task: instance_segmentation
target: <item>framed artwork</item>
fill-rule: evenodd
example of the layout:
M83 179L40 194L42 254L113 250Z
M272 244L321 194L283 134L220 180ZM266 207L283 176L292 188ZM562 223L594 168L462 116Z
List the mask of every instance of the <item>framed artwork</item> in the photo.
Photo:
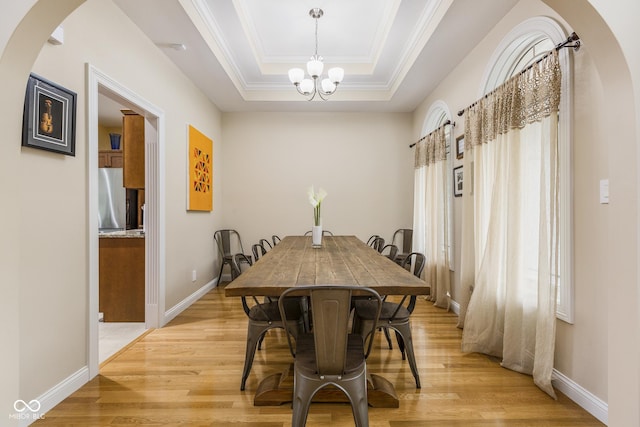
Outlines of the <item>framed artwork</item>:
M463 184L463 166L459 166L453 169L453 180L454 196L456 197L460 197L462 196Z
M456 158L458 159L462 159L464 154L464 135L462 135L456 138Z
M188 179L187 202L187 210L194 211L211 211L213 207L213 141L189 124L188 129Z
M29 77L26 92L23 119L23 125L22 146L30 147L59 153L75 157L75 136L76 102L77 95L73 92L32 73Z

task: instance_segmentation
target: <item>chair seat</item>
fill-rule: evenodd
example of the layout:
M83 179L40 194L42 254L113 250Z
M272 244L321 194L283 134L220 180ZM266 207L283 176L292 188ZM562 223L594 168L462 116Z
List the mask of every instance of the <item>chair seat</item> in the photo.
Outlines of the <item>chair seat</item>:
M249 311L248 316L252 321L258 321L262 322L273 321L282 321L277 301L267 302L252 306ZM302 315L299 298L295 297L291 297L286 300L284 304L288 319L299 319Z
M398 303L383 301L381 312L379 319L380 322L390 320L397 309L398 311L393 318L396 321L403 321L409 319L410 313L408 309L404 306L402 306L398 309ZM375 301L364 300L360 299L355 301L355 309L358 317L365 320L371 320L375 318L377 306Z
M304 371L310 374L317 374L314 336L311 334L300 334L296 341L296 365L297 369ZM347 357L345 367L344 375L347 376L352 373L361 371L365 360L364 353L365 355L364 344L362 338L359 334L349 334L347 340Z

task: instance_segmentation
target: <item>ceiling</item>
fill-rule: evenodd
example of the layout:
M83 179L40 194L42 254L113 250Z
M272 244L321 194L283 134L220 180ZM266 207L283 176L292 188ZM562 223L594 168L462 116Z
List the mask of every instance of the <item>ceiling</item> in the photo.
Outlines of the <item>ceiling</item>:
M474 47L519 0L493 0L488 8L487 1L467 0L135 0L114 0L116 4L223 112L242 111L353 111L412 112L437 85ZM324 58L325 70L335 65L344 68L346 77L328 101L319 100L307 101L288 80L287 71L293 67L303 68L315 49L315 20L309 16L309 10L315 7L323 8L324 16L318 20L318 54Z

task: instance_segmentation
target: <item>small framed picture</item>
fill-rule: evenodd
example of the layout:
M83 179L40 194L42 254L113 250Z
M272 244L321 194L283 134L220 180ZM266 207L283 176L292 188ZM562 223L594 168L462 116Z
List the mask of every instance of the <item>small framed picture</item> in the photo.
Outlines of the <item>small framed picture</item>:
M76 108L76 93L62 87L32 73L29 78L26 92L23 119L23 125L22 146L36 148L55 152L75 157L75 130Z
M454 196L456 197L460 197L462 196L463 184L463 166L459 166L453 169L453 182Z
M462 135L456 138L456 158L458 159L462 159L464 154L464 135Z

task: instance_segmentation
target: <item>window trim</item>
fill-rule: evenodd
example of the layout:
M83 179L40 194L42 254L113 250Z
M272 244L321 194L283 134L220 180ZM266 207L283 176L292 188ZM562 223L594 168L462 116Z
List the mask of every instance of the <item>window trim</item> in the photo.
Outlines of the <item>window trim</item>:
M570 324L574 324L574 309L573 230L573 140L572 132L573 116L572 90L573 86L572 57L568 49L559 49L559 60L562 73L559 124L558 134L559 160L559 231L560 252L559 256L561 284L559 290L559 300L556 310L556 317ZM502 40L492 55L482 78L478 98L479 99L503 82L507 73L519 58L536 43L545 37L550 39L556 45L566 40L568 35L556 20L546 17L534 17L524 21L511 30Z
M448 120L453 123L452 116L447 104L443 100L438 100L432 103L426 115L423 123L421 135L427 135L441 126ZM448 241L448 249L449 267L450 271L455 271L454 266L454 246L455 242L454 235L453 194L452 173L447 173L447 191ZM447 149L447 166L448 170L453 170L453 157L451 149L453 138L453 126L448 126L445 130Z

